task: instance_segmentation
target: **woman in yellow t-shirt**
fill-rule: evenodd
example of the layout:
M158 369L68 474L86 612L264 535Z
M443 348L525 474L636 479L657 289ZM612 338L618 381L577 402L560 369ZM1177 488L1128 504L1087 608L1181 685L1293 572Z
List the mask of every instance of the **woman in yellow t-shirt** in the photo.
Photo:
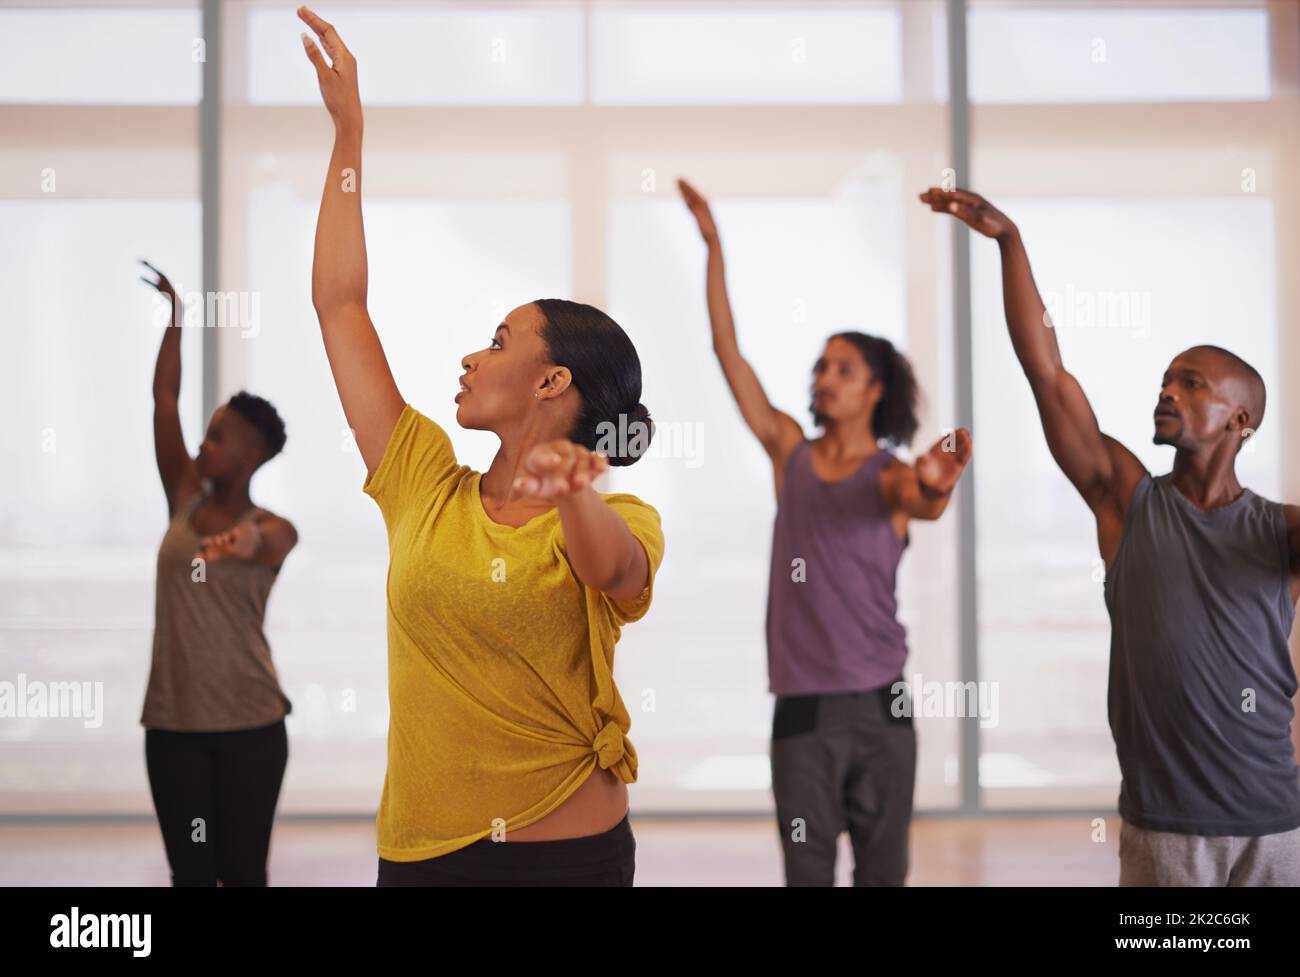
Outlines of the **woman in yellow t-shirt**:
M317 35L330 62L304 33L303 40L336 131L316 232L312 292L333 377L368 472L363 489L380 506L391 548L387 582L390 720L387 773L377 818L379 884L632 884L635 844L628 819L628 784L636 781L638 757L627 735L631 719L612 677L613 653L622 626L645 616L664 547L658 512L632 495L597 493L592 482L610 465L630 464L645 451L654 429L641 398L640 364L633 343L614 321L592 306L552 298L514 308L496 328L488 347L464 357L456 421L464 428L494 431L502 443L486 473L459 464L446 431L407 403L397 389L366 306L367 269L360 201L362 116L353 57L332 27L303 6L298 13Z

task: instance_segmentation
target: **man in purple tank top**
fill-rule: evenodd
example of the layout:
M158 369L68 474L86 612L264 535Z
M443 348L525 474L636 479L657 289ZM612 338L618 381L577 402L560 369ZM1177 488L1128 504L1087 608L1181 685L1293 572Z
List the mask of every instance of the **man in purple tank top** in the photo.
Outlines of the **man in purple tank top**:
M909 362L885 339L848 331L831 336L813 368L812 417L825 434L807 441L798 421L770 404L752 368L740 354L728 298L719 236L707 202L687 182L678 183L708 247L707 294L714 349L744 419L772 459L778 508L774 534L766 624L771 692L775 694L771 756L773 789L787 885L833 885L838 836L847 829L854 849L854 885L903 885L908 870L908 844L916 766L916 739L906 692L894 696L907 654L905 631L896 618L895 582L911 519L935 520L943 513L973 450L965 428L949 434L909 467L883 445L908 446L916 431L917 386Z
M1177 354L1164 373L1154 414L1154 443L1176 448L1172 472L1154 478L1128 449L1102 432L1079 383L1065 368L1018 230L1012 221L975 193L929 189L920 198L936 212L948 213L1000 244L1005 312L1012 343L1032 389L1052 455L1092 510L1106 567L1105 600L1112 624L1108 709L1122 777L1120 796L1120 885L1300 885L1300 781L1291 736L1297 682L1287 643L1300 593L1300 507L1268 501L1240 485L1235 474L1235 457L1263 421L1265 386L1257 370L1227 350L1202 344Z

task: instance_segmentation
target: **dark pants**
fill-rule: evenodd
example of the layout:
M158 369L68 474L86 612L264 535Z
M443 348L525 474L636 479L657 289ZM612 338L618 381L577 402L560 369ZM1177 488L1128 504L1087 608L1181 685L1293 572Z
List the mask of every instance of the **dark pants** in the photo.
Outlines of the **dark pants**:
M903 885L910 864L908 846L916 768L916 738L911 715L897 717L892 714L890 685L872 691L775 697L771 751L772 782L787 886L832 886L839 835L848 830L854 855L854 885Z
M181 732L147 729L145 738L147 771L174 886L267 886L267 861L275 811L287 761L287 734L283 719L267 727L227 732Z
M377 886L633 886L636 843L626 814L622 821L607 832L583 837L541 841L495 841L485 838L445 855L413 862L400 862L379 858Z

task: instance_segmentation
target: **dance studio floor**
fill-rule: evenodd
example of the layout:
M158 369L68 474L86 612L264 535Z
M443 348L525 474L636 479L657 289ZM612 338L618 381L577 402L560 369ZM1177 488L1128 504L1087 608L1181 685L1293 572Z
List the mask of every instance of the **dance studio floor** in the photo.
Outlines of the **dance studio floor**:
M1118 818L1106 819L1105 841L1095 840L1092 819L1079 814L1047 817L923 818L913 822L911 886L1000 885L1113 886L1118 879ZM0 885L166 885L167 875L158 828L150 820L0 824ZM640 817L631 818L638 843L636 885L781 885L780 855L774 829L768 818L721 819ZM276 822L269 875L272 885L373 885L376 865L371 820L317 821L287 819ZM840 885L852 879L848 840L843 836L838 871Z

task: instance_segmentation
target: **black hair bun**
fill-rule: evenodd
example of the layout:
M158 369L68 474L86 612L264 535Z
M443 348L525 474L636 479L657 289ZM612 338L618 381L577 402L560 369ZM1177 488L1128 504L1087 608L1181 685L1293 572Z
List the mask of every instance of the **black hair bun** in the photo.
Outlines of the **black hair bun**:
M654 424L649 411L643 404L638 403L626 413L619 430L626 432L626 441L608 454L608 461L611 466L625 466L633 464L648 448L654 435Z

